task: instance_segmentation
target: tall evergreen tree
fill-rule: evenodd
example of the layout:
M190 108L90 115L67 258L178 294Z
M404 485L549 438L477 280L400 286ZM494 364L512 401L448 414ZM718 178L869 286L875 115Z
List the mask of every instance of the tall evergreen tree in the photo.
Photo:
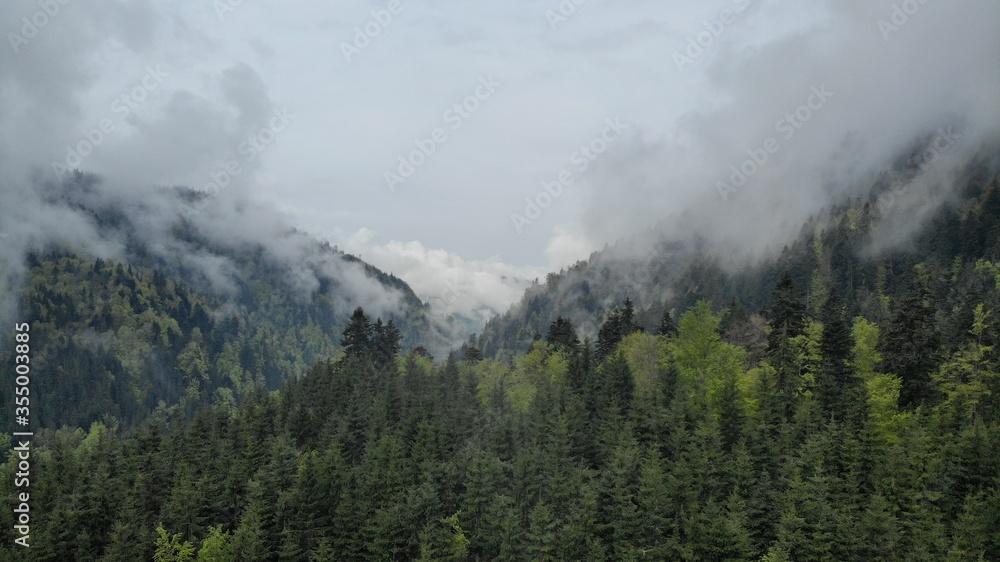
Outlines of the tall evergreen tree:
M656 335L660 335L670 337L677 335L677 326L671 314L670 310L665 310L659 321L656 332Z
M830 292L822 309L821 319L823 326L820 348L822 359L817 385L821 407L826 415L832 415L841 421L845 418L856 395L858 381L851 362L853 343L850 327L844 317L843 305L836 290Z
M580 343L573 325L571 321L560 316L554 321L549 326L546 338L547 343L553 345L558 349L571 353L576 351Z
M388 368L394 364L395 358L399 353L401 348L402 335L392 319L391 319L384 325L380 317L376 322L372 329L372 339L371 344L373 359L377 368L383 369Z
M900 392L900 406L905 409L911 409L934 400L935 394L931 380L931 374L940 363L939 352L940 338L935 317L934 298L929 288L926 272L918 270L912 290L901 298L896 307L889 325L883 333L881 350L883 358L883 371L898 376L902 381Z
M805 308L803 296L795 286L790 274L786 271L772 293L770 303L767 309L767 318L771 327L768 342L770 351L778 349L783 341L801 334L804 326Z
M597 360L602 361L613 353L618 344L629 334L643 331L643 328L636 323L634 304L627 296L621 308L614 308L599 330L598 339L595 351Z
M366 315L362 307L357 307L354 311L349 321L348 326L344 329L340 343L347 355L357 357L366 356L370 353L374 336L374 328Z

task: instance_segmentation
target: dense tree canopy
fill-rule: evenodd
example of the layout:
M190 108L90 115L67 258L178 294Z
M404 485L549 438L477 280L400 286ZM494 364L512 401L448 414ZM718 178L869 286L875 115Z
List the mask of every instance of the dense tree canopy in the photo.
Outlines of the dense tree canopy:
M870 206L842 210L771 265L739 275L760 299L733 291L719 299L689 298L696 288L667 303L653 294L604 300L611 312L594 310L589 332L574 316L541 315L522 326L524 353L499 357L489 352L493 335L475 337L437 362L423 347L404 351L399 326L360 309L319 329L315 310L270 303L273 319L258 311L226 316L217 303L150 269L51 255L30 263L32 290L25 296L38 331L40 369L53 374L33 386L58 414L43 414L32 442L32 549L16 550L11 509L0 510L0 560L93 561L180 560L831 560L1000 560L1000 376L996 355L1000 304L1000 216L974 210L1000 210L990 190L964 215L929 235L936 248L917 257L862 253L878 221ZM0 496L13 506L16 456L0 464ZM704 268L693 287L720 289L716 269ZM591 303L600 286L576 294Z

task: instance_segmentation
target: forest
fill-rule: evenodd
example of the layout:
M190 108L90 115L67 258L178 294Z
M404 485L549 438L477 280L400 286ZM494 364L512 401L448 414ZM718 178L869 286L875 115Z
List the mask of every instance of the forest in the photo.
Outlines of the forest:
M0 57L0 562L1000 562L1000 0L588 2L584 0L461 2L390 0L289 2L229 0L0 0L0 25L10 46Z
M341 335L341 353L272 391L259 383L240 405L221 400L188 413L180 406L161 407L136 428L96 421L87 429L66 426L37 436L39 486L31 491L37 515L29 558L2 555L11 560L767 560L991 560L1000 557L1000 501L996 388L994 298L971 305L969 325L951 328L933 321L936 310L919 267L912 275L913 288L884 327L862 317L849 318L834 287L814 312L789 276L780 279L763 314L763 346L747 348L730 342L751 320L746 313L700 301L674 319L668 312L651 331L637 324L630 299L607 315L596 341L580 340L572 323L560 317L520 357L508 363L486 358L473 342L437 363L420 347L401 354L399 333L357 308ZM10 498L14 463L0 467L3 495ZM13 544L11 514L3 511L4 545ZM997 268L984 262L978 271L993 284Z
M530 291L520 307L488 324L483 334L436 358L392 319L370 314L361 307L336 318L333 307L286 298L268 273L249 279L235 304L190 288L184 280L148 265L91 260L56 251L30 256L31 280L22 300L33 327L37 379L40 425L32 439L31 549L14 550L13 509L0 510L1 560L92 561L454 560L973 561L1000 559L1000 373L995 350L1000 328L1000 181L987 176L967 184L961 202L943 207L907 250L875 251L883 219L873 200L855 200L814 219L777 258L729 274L708 255L674 264L692 288L664 302L652 285L601 306L620 286L610 282L601 256ZM0 495L14 508L17 459L13 453L0 468ZM589 287L586 292L558 292L562 283ZM574 319L589 315L594 331Z

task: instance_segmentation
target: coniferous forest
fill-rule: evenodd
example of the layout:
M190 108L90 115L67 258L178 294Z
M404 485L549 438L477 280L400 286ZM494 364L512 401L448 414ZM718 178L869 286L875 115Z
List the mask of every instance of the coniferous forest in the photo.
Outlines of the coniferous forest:
M765 270L785 267L759 306L698 299L684 308L665 310L651 323L643 294L625 298L604 315L593 339L560 315L513 356L500 358L483 351L479 337L438 358L419 345L405 349L399 328L358 308L346 319L337 342L303 330L293 346L272 345L206 314L212 303L153 271L56 255L37 257L25 301L51 364L78 370L37 387L59 411L33 439L31 553L13 551L15 515L2 511L3 559L64 561L301 560L832 560L1000 560L1000 371L994 350L1000 332L999 293L997 183L984 183L960 206L940 211L933 252L873 258L860 250L874 227L868 202L832 211L827 225ZM16 458L0 467L0 491L12 503ZM303 347L319 358L300 376L280 377L304 359ZM127 361L158 354L171 358L154 370ZM884 266L891 259L908 265L888 282ZM70 338L59 326L88 326ZM163 382L136 375L160 371ZM67 275L87 280L70 288Z
M680 0L668 2L507 1L0 0L0 470L0 562L1000 562L1000 0Z

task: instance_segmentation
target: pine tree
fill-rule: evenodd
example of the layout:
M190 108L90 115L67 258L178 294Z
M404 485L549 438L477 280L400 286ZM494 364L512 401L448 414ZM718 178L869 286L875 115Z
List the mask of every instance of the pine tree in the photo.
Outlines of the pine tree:
M553 562L558 560L558 536L556 517L551 508L545 502L539 502L531 511L528 519L529 523L526 540L526 554L529 560L544 562Z
M671 314L670 310L665 310L659 321L656 334L670 338L677 334L677 327Z
M632 333L644 331L636 322L634 305L629 298L625 298L622 307L613 309L607 319L602 325L599 331L596 349L596 357L599 362L611 355L624 337Z
M233 546L238 560L266 560L270 558L270 553L264 528L264 508L259 501L253 501L247 507L233 536Z
M382 369L387 369L394 365L395 359L401 349L402 335L392 319L383 325L380 317L372 329L372 339L371 346L373 353L373 359L377 368Z
M786 271L772 293L770 305L767 310L767 315L771 328L768 341L769 350L776 350L784 340L790 339L802 333L804 325L805 309L802 295L795 286L790 274Z
M635 391L635 382L630 368L623 355L619 352L610 357L599 369L598 376L601 382L598 391L600 395L596 397L601 399L599 403L606 403L608 411L612 410L627 417L631 409Z
M578 349L580 342L578 338L574 327L571 321L560 316L556 320L551 323L548 329L546 338L546 342L567 353L573 353Z
M986 415L985 403L996 380L1000 377L992 360L993 346L985 344L988 320L991 313L980 304L974 309L974 319L972 328L969 332L972 339L933 375L934 381L946 398L941 406L947 422L958 425L969 422L974 424L983 422Z
M155 537L152 531L152 525L146 526L146 521L154 510L152 506L148 505L144 500L148 492L144 475L141 471L136 477L135 484L126 495L120 508L118 517L112 526L109 538L110 542L106 556L107 560L117 562L127 562L133 560L145 560L150 558L153 553L153 546Z
M475 334L472 334L466 343L463 357L463 361L470 364L475 364L479 362L484 358L478 344L478 339Z
M353 313L349 321L348 326L344 329L340 343L345 352L348 356L361 357L366 356L371 352L374 335L374 329L364 311L362 307L357 307Z
M336 562L338 559L336 550L328 539L321 539L317 545L316 548L311 551L308 558L309 562Z
M931 374L939 364L938 351L940 339L935 318L933 297L923 270L918 270L912 291L901 298L896 307L889 325L884 332L881 349L883 356L883 371L901 377L900 406L905 409L914 409L920 405L933 403L936 398L931 379Z
M205 522L205 517L202 513L202 503L207 499L203 491L198 489L193 469L186 463L178 467L170 495L164 505L163 513L164 523L179 534L185 540L194 540L201 535Z
M857 386L858 381L851 363L851 357L853 344L850 328L844 317L843 306L836 291L831 291L823 306L821 319L823 326L820 348L822 359L817 385L821 407L826 415L830 415L839 420L844 420L853 405L857 404Z

